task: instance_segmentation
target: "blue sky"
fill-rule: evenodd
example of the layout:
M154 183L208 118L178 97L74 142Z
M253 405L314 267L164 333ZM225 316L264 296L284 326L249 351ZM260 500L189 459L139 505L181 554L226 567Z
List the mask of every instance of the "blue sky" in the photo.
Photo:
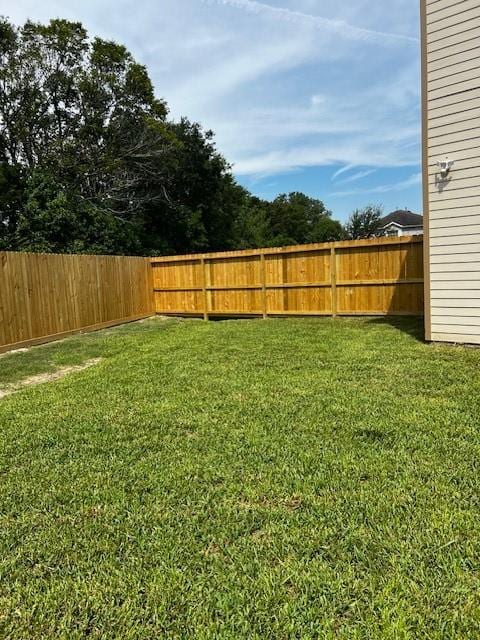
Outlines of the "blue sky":
M383 203L387 212L400 206L421 212L419 35L418 0L298 0L75 0L0 0L0 13L21 24L25 19L45 20L59 16L82 21L92 34L110 38L126 44L137 59L147 65L158 95L168 101L173 118L185 115L216 131L218 148L229 160L239 181L261 197L272 198L278 193L299 190L322 199L337 219L345 220L353 208L372 203Z

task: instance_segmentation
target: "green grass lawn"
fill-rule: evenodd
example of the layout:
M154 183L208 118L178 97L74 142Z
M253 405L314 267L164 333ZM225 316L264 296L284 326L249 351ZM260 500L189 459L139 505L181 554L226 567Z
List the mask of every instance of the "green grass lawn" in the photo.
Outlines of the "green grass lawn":
M293 319L211 322L158 319L78 337L0 358L0 386L40 373L101 356L100 364L51 383L25 389L0 401L0 638L27 640L31 638L181 639L437 639L480 638L480 350L422 344L419 321Z

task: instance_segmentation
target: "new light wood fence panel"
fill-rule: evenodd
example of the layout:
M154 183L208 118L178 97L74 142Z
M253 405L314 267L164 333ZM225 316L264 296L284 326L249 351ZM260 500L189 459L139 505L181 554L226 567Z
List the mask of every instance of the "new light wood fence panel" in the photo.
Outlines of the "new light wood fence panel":
M293 315L423 315L423 245L421 237L403 238L386 238L363 241L341 242L269 249L169 257L152 259L156 312L162 314L210 316Z
M262 289L261 260L260 255L223 258L205 260L205 265L208 307L209 313L229 313L241 315L251 313L258 314L262 313Z
M152 315L154 311L152 272L149 259L139 258L78 255L59 255L0 252L0 351L69 334L75 331L98 328Z
M338 249L336 254L337 266L337 308L339 314L360 313L367 309L369 313L400 315L414 312L423 313L423 242L413 241L406 244L388 244Z
M290 253L266 255L267 312L273 315L293 313L298 310L306 313L317 310L319 315L332 314L331 277L331 252L329 247L324 247Z

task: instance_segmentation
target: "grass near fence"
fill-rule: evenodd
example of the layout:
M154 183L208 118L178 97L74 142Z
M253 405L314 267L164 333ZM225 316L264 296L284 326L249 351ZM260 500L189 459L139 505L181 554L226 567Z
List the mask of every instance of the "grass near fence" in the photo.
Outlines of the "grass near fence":
M480 351L422 344L417 320L287 320L217 322L156 320L72 339L0 358L0 388L31 376L102 357L97 365L54 382L27 388L0 401L0 638L118 638L273 639L472 638L480 636L480 442L477 429L480 412Z

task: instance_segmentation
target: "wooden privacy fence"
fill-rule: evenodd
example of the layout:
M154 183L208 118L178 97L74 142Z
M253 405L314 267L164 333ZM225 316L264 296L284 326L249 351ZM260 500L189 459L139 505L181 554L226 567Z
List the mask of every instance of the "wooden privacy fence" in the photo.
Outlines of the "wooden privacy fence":
M163 314L201 316L205 318L217 316L362 315L423 315L423 236L414 236L294 246L290 247L166 257L152 259L156 313Z
M158 258L143 258L15 253L0 252L0 351L60 338L80 330L93 330L146 317L155 313L176 315L212 317L220 316L357 315L419 315L423 313L423 246L421 236L296 246L292 247Z
M153 298L150 259L142 258L39 254L0 252L0 352L62 337L79 330L93 330L142 318L154 314L154 303Z

